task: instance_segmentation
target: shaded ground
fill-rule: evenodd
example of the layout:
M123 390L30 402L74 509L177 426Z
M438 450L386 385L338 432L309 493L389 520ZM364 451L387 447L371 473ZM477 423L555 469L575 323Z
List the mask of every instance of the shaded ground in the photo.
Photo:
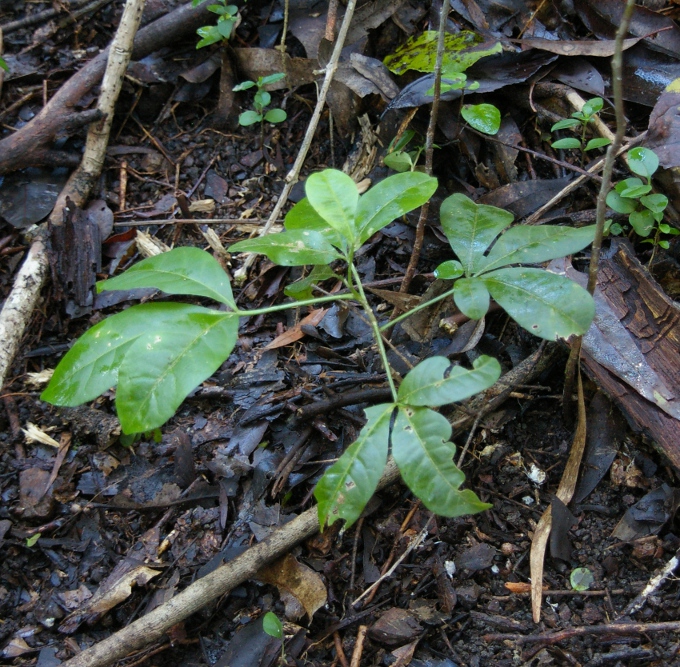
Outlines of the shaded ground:
M357 436L366 402L334 410L334 396L352 390L380 391L385 378L365 324L353 311L334 310L292 346L263 350L278 334L297 325L292 315L253 319L242 326L238 346L216 375L190 396L160 435L122 446L109 393L89 406L67 411L40 402L30 375L55 366L71 340L118 305L98 301L93 312L71 320L49 292L25 336L24 352L3 392L4 410L0 415L0 635L6 664L55 665L141 616L311 505L311 490L325 468ZM174 629L169 639L123 661L127 665L273 665L278 658L278 642L261 631L260 616L270 610L286 620L288 664L349 665L360 626L369 628L357 665L551 665L680 664L678 639L671 633L638 637L586 636L542 649L484 637L491 633L525 633L601 624L614 619L680 546L673 522L675 500L662 501L666 519L651 518L649 533L629 543L611 535L624 513L651 490L674 485L675 472L644 438L629 432L610 437L620 445L612 468L590 496L570 507L576 521L558 550L563 558L548 558L544 578L548 588L540 627L533 625L528 595L505 585L528 583L530 538L560 479L573 436L561 419L563 357L530 386L519 386L501 410L482 419L472 435L464 467L470 486L494 508L478 516L455 519L432 518L400 484L392 486L371 501L365 518L345 533L333 528L293 550L291 569L245 584ZM177 190L191 202L211 199L215 207L192 215L229 220L212 226L226 248L268 217L304 133L315 94L313 86L272 93L276 103L287 109L288 122L266 130L263 154L258 128L212 127L219 75L185 88L186 99L171 101L172 84L127 81L120 106L135 112L116 119L99 196L115 211L114 238L105 244L101 278L137 260L133 226L154 215L144 230L167 245L206 245L199 223L163 224L178 207ZM442 350L467 363L483 352L497 357L508 371L538 349L537 341L497 313L488 317L484 334L470 353L451 351L470 331L449 333L435 321L420 341L398 330L392 340L400 356L412 362ZM442 198L456 189L482 195L504 182L493 146L470 134L460 143L443 134L434 164ZM359 261L362 278L376 289L397 289L411 254L414 228L399 220L370 241ZM283 298L283 288L297 273L259 261L236 298L257 308ZM325 115L303 173L342 164L361 144L361 134L333 136ZM433 216L411 294L424 294L437 264L448 258ZM649 599L635 619L641 622L678 621L678 586L674 579ZM7 294L24 246L18 231L3 222L2 288ZM514 105L509 93L486 96L511 116L528 144L542 148L527 106ZM105 45L121 5L113 2L82 27L89 45ZM529 158L517 160L514 183L565 176L564 167ZM590 184L557 212L567 218L592 213L597 188ZM60 462L53 446L27 443L21 430L32 422L69 447ZM4 111L43 76L37 71L5 86ZM324 586L328 600L308 621L304 607L314 606L314 593L301 593L295 579ZM3 116L3 122L15 128L41 107L39 95ZM373 36L375 55L383 57L394 44L396 27L389 23ZM73 65L62 62L74 45L44 46L51 73ZM576 567L586 567L595 578L588 592L573 592L569 577ZM196 57L193 38L161 56L179 62ZM79 615L98 591L122 590L116 600ZM411 547L410 553L373 593L352 604ZM322 400L329 402L317 417L303 421L295 410ZM656 265L673 285L673 249ZM377 96L358 102L377 126ZM649 109L631 105L630 116L644 129ZM255 19L240 28L240 41L254 40ZM30 33L20 32L5 45L18 50ZM413 124L422 131L428 118L423 106ZM13 19L27 10L2 6ZM71 150L79 151L83 139L69 138ZM638 245L642 260L650 258L648 246ZM375 180L388 172L379 166L370 175ZM547 474L539 485L532 467ZM586 385L589 400L598 388Z

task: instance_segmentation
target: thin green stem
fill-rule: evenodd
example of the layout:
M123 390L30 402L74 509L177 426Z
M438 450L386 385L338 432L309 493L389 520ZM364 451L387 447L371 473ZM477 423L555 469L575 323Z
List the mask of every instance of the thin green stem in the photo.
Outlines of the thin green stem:
M454 294L454 287L444 293L416 306L407 312L402 314L385 324L379 327L379 331L384 331L421 310L435 304L444 299Z
M332 295L305 300L292 302L268 307L249 310L244 310L238 309L234 312L239 316L245 317L263 315L293 309L321 304L339 300L351 300L356 297L351 294L344 294Z
M364 310L365 314L369 321L377 347L380 356L384 367L394 402L397 403L397 390L392 376L391 369L387 356L386 348L383 341L379 324L368 302L357 270L355 266L351 263L348 274L356 283L356 298ZM354 290L350 281L348 283L349 290Z

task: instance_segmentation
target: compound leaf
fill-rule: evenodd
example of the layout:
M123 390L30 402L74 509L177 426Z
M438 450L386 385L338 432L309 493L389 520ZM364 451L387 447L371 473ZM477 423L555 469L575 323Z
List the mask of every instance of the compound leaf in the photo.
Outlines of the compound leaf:
M120 275L97 284L98 291L123 290L145 287L150 287L158 289L169 294L193 295L207 297L236 309L228 277L218 262L207 252L198 248L182 247L143 260Z
M475 513L488 509L491 505L484 503L470 490L459 490L465 478L464 473L452 462L456 447L450 440L452 429L446 418L430 409L421 407L400 406L391 437L393 455L405 482L417 497L421 499L427 508L439 515L452 517Z
M415 406L440 406L468 398L487 389L497 381L501 372L500 365L496 359L486 356L480 356L473 362L473 369L469 370L459 366L453 366L446 357L435 356L422 361L406 375L399 388L398 397L399 404Z
M484 260L483 254L501 231L511 224L514 218L511 213L489 205L479 205L464 195L458 193L449 197L443 202L440 214L442 227L452 247L462 264L466 274L470 275L476 271L479 264Z
M490 303L490 297L489 292L483 281L478 278L462 278L455 283L454 294L454 301L459 310L468 317L473 320L479 320L487 313Z
M333 465L328 469L315 487L314 494L317 500L320 526L330 525L340 518L345 519L347 527L356 521L376 489L387 460L390 424L391 416L395 406L391 404L383 404L365 409L367 420L357 439Z
M328 264L339 258L339 254L323 234L315 230L296 229L268 235L238 242L229 248L230 252L249 252L263 254L276 264L282 266L294 266Z
M480 271L487 271L511 264L529 264L538 263L565 256L577 252L592 243L595 232L595 225L576 229L577 228L544 225L538 226L520 225L510 229L499 238L481 265Z
M356 228L358 232L357 248L378 231L397 218L423 205L434 193L437 187L437 179L420 172L406 172L393 175L379 182L360 198L356 211Z
M55 370L49 384L41 396L42 400L58 405L70 407L80 405L94 399L117 384L119 367L130 346L141 336L147 333L152 325L160 328L171 327L182 304L162 303L150 303L135 306L107 318L90 329L81 336L62 359Z
M127 434L149 431L161 426L172 416L188 394L202 382L213 374L230 354L236 342L238 334L238 316L233 313L225 313L187 304L157 304L166 307L173 306L171 326L166 319L165 326L158 326L158 321L146 319L146 333L135 340L124 355L119 369L116 405L123 432Z
M549 340L566 339L573 335L582 335L587 331L593 319L595 310L593 299L588 292L568 278L535 268L504 268L481 276L491 295L520 326L537 336Z
M359 199L359 195L357 187L353 180L346 174L338 170L328 169L310 175L306 181L305 190L309 202L319 215L351 245L353 245L358 235L355 223L355 216Z

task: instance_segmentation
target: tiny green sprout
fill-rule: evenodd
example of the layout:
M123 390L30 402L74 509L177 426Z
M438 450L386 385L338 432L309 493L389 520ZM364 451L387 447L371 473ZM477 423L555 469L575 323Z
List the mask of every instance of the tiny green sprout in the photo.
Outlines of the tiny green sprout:
M606 203L615 212L628 215L628 221L637 235L644 238L643 242L666 249L670 246L668 241L661 238L661 234L676 235L680 233L676 228L662 222L669 198L659 193L652 193L652 177L659 166L658 156L651 149L636 146L627 153L629 169L637 176L622 180L607 194Z
M209 25L203 26L197 29L197 33L201 38L195 47L199 49L214 44L221 41L227 41L231 36L234 30L240 22L240 16L237 5L228 5L225 0L217 0L217 4L212 4L208 6L208 10L217 15L217 21L215 25ZM192 6L198 6L207 0L192 0Z
M266 634L270 636L281 640L281 652L280 663L285 665L284 637L282 621L272 612L267 612L263 618L263 629Z
M255 87L257 88L253 102L254 110L249 110L240 114L238 123L242 126L249 126L259 122L262 123L266 121L273 124L280 123L286 120L287 116L286 112L280 108L266 109L269 105L271 101L271 97L270 93L264 90L265 86L278 82L285 77L285 73L276 73L263 77L259 77L257 81L245 81L232 88L236 92L243 91Z
M577 568L572 571L570 577L570 583L573 590L578 591L584 591L590 589L594 582L594 577L591 571L587 568Z
M480 104L476 105L466 104L461 108L461 114L465 121L472 127L478 131L490 135L496 135L500 129L501 117L499 109L493 105L489 104Z
M411 130L407 130L401 137L393 139L387 149L387 153L383 159L384 164L395 171L401 173L415 170L419 158L424 148L422 145L411 151L406 151L406 148L416 134Z
M594 138L586 141L586 136L588 125L597 115L603 107L603 102L602 98L596 97L587 101L584 105L581 111L574 112L570 118L559 121L551 127L551 133L563 129L580 128L580 139L575 137L570 137L557 140L551 144L553 148L562 149L576 149L581 151L581 162L584 163L584 157L586 152L597 148L601 148L610 144L610 140L606 138Z
M5 71L9 72L9 68L5 60L0 56L0 68L4 69Z
M32 536L26 539L26 545L28 548L32 548L37 543L41 536L41 533L38 532Z

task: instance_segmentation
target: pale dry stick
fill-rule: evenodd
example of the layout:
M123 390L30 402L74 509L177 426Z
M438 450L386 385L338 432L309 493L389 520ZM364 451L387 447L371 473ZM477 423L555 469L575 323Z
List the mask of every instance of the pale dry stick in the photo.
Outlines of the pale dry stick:
M625 608L616 618L631 616L640 610L644 605L651 595L657 592L664 582L668 580L674 573L680 564L680 551L678 551L665 566L656 572L645 587Z
M360 667L361 659L363 651L363 647L368 629L368 626L364 625L360 625L358 629L356 641L353 653L351 660L350 667Z
M349 29L356 5L356 0L349 0L345 12L336 43L330 59L325 69L325 77L318 97L317 102L300 149L293 167L286 176L286 183L268 220L259 236L267 235L277 220L284 206L293 187L297 182L301 170L314 137L334 75L337 69L343 46ZM234 280L239 283L244 281L250 268L255 260L256 254L247 254L242 265L234 274Z
M5 70L0 66L0 95L1 97L5 74ZM3 38L3 31L0 26L0 58L3 54L4 45Z
M584 183L591 176L581 175L575 179L526 219L523 223L531 225L540 224L540 218L549 210ZM648 132L645 132L633 139L617 151L616 157L619 157L625 153L631 148L645 140ZM599 160L587 170L588 174L595 174L602 170L605 164L606 157Z
M294 546L319 531L318 508L313 507L272 533L269 537L195 582L165 603L109 637L96 644L64 663L62 667L105 667L125 657L131 652L157 640L169 629L255 575L265 565L289 552ZM397 480L399 475L396 464L390 459L377 488L383 488Z

